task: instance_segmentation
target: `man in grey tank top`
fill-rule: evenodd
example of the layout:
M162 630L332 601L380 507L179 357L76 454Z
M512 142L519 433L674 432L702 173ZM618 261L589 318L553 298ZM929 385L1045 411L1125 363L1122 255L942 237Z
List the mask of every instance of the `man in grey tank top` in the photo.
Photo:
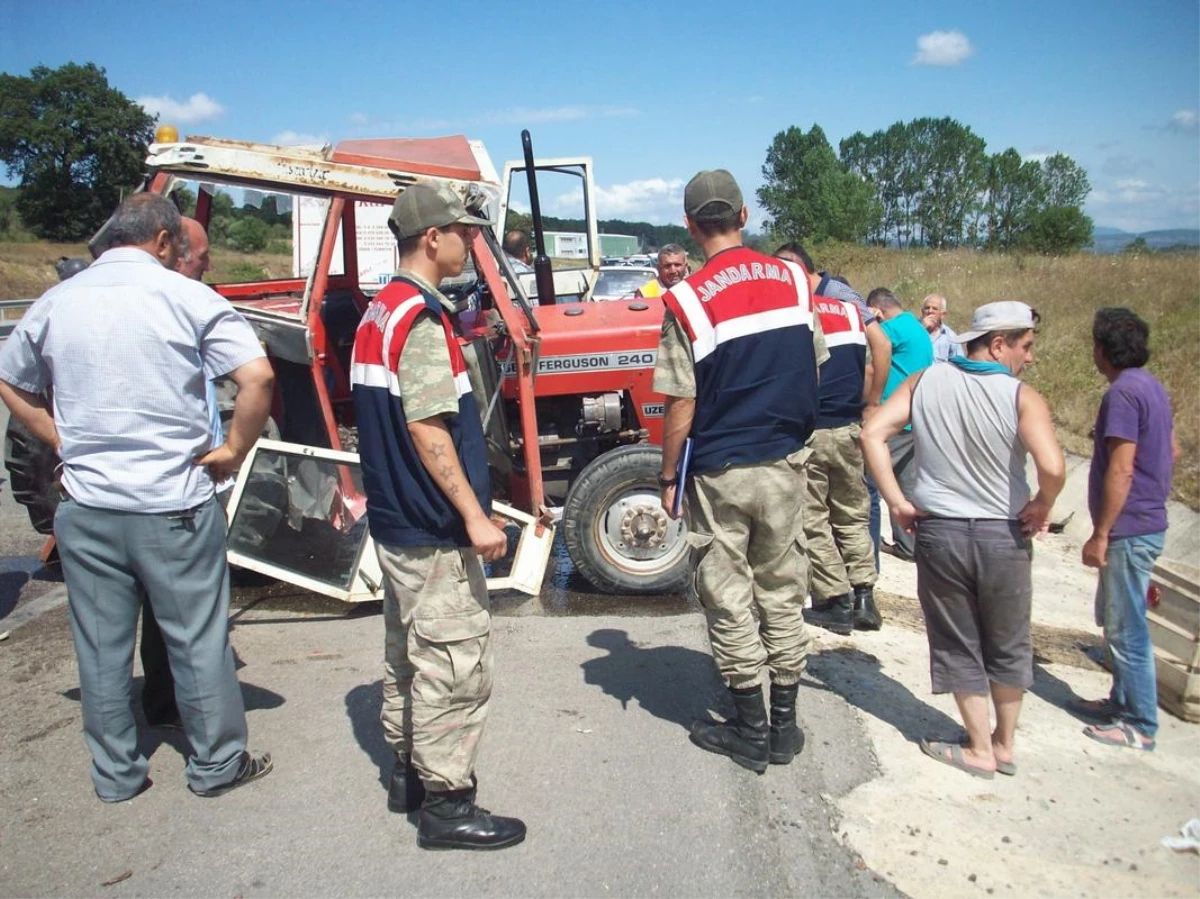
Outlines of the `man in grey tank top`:
M907 377L862 432L862 449L882 495L905 532L914 534L918 590L929 641L933 693L953 693L968 736L960 743L923 738L919 746L928 756L980 778L1016 774L1013 741L1025 689L1032 685L1031 608L1031 536L1046 530L1052 506L1064 482L1065 465L1045 400L1016 378L1031 360L1037 314L1022 302L989 303L976 310L970 330L959 336L966 355ZM905 496L893 474L887 440L912 424L915 476L911 495ZM1026 453L1034 458L1039 490L1032 496L1024 474ZM989 726L989 694L995 711L995 730Z

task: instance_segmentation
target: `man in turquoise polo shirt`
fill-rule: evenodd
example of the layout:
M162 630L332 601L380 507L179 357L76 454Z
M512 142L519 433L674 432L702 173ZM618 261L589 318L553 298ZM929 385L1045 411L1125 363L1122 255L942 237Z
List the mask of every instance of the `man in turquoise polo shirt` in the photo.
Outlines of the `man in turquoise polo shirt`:
M929 334L919 319L910 312L906 311L891 291L885 288L876 288L868 295L867 305L876 310L881 320L881 327L892 345L891 365L882 398L884 403L905 379L933 364L933 345ZM913 486L913 442L911 427L907 427L887 442L894 472L905 496ZM905 532L892 515L893 543L881 543L881 550L905 561L914 561L913 537Z

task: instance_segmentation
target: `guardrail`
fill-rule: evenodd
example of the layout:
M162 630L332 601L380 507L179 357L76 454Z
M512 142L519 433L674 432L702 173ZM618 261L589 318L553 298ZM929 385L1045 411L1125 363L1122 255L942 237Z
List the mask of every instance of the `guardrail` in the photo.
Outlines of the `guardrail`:
M35 301L31 299L27 300L0 300L0 340L5 339L11 332L24 313Z

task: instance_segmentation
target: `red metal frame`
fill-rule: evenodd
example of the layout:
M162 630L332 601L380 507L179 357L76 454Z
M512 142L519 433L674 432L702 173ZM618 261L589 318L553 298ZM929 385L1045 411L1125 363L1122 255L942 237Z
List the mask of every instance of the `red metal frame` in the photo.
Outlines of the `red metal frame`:
M522 498L526 500L528 508L540 518L546 514L545 499L540 455L536 437L537 433L533 361L540 339L537 334L529 332L527 319L510 298L506 285L482 235L476 235L473 254L477 273L485 280L495 300L495 306L503 321L513 346L513 356L516 362L516 393L524 441L525 478L512 478L511 487L514 501L519 505Z

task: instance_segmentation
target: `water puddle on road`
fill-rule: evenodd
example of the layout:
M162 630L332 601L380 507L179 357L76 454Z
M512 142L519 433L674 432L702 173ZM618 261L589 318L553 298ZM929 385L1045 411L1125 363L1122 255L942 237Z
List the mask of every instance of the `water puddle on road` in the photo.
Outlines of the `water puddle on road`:
M490 595L492 613L498 617L547 616L671 616L701 611L699 606L679 593L647 596L606 594L597 590L574 570L560 533L555 539L547 572L539 596L531 596L513 591L496 592ZM380 614L381 602L367 602L351 606L291 585L235 569L233 575L232 617L239 623L294 617L313 618Z

